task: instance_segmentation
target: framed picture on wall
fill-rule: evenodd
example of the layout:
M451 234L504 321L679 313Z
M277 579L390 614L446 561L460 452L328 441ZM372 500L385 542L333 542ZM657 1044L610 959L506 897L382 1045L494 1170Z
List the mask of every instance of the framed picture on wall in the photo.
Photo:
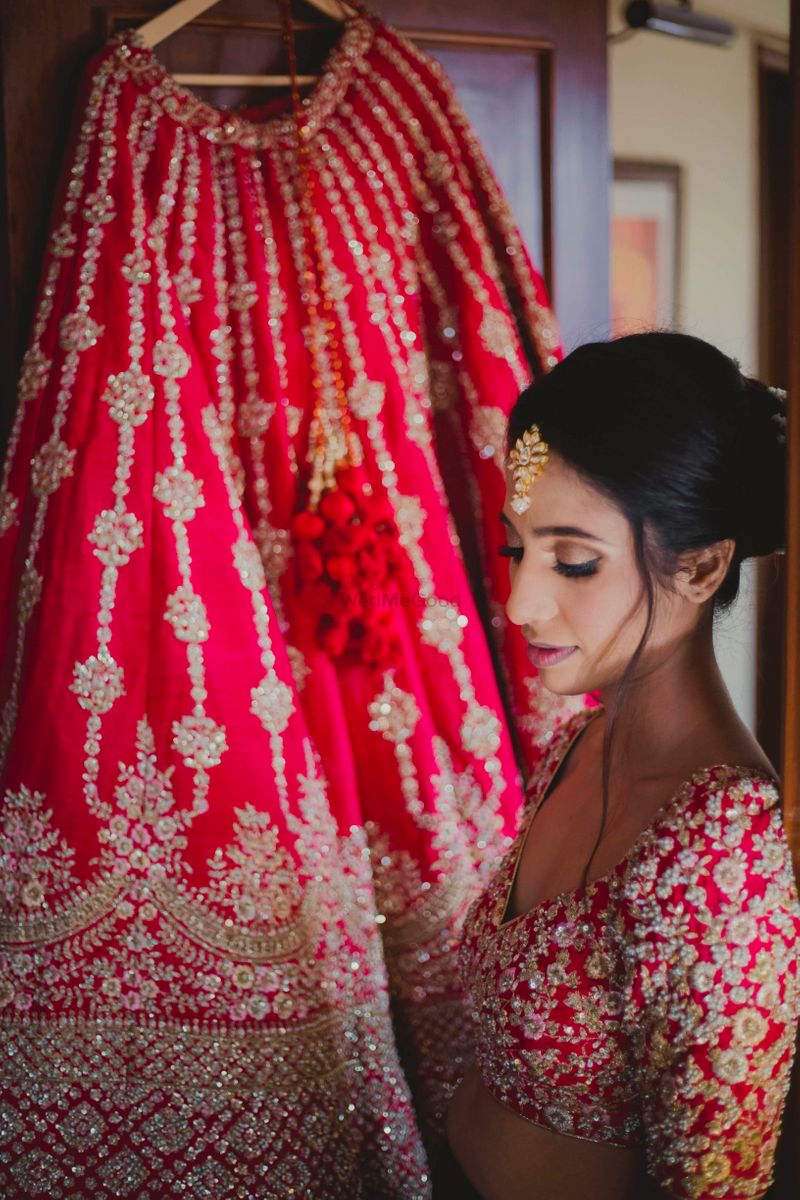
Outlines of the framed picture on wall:
M611 326L612 336L654 328L677 326L680 290L679 271L681 236L681 169L679 164L615 159L611 204Z

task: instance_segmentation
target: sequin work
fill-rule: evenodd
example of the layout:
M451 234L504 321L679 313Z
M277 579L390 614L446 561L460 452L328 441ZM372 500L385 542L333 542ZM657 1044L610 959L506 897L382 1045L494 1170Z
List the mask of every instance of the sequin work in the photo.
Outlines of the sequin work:
M507 648L498 513L503 501L502 427L521 386L559 358L558 339L543 289L448 83L432 62L379 22L348 21L307 106L309 165L325 198L318 248L338 328L347 398L373 496L390 504L411 577L393 620L403 650L393 671L327 659L308 628L290 525L303 498L311 409L309 296L292 113L218 112L180 87L131 33L111 41L89 66L60 191L0 491L0 606L2 807L0 819L0 1041L2 1108L0 1191L4 1196L189 1197L425 1197L429 1187L423 1131L432 1141L470 1049L470 1029L456 970L455 945L465 911L512 834L523 791L472 583L488 592L522 741L532 761L543 729L557 722L516 639ZM468 579L444 476L468 487L483 565ZM322 346L316 375L330 381Z
M626 1147L645 1145L649 1172L667 1195L695 1200L753 1200L768 1189L800 1015L800 910L774 782L760 772L719 765L699 772L679 790L616 868L584 888L558 896L504 922L516 862L528 825L570 743L586 720L581 714L554 741L530 793L530 816L483 896L470 908L460 961L477 1023L477 1062L485 1088L518 1115L561 1134Z

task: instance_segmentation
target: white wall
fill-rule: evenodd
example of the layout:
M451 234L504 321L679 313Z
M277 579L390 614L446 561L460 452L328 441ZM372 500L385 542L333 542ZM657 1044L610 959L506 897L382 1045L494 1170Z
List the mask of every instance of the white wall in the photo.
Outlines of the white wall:
M728 48L706 47L645 30L610 47L609 64L611 146L614 157L674 162L682 166L683 238L680 268L679 327L709 340L739 360L744 370L757 373L758 145L757 45L788 48L789 0L695 0L693 8L731 20L738 34ZM745 569L741 596L735 610L719 624L716 638L719 657L728 686L742 716L753 728L755 719L755 571ZM625 27L621 12L625 6L617 1L609 4L609 31Z

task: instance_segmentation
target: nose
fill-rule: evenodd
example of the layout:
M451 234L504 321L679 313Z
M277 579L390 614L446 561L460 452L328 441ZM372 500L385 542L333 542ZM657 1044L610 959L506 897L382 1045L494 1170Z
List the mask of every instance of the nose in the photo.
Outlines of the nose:
M520 626L529 624L539 629L543 624L557 615L558 607L555 597L545 588L534 582L524 570L518 568L511 585L511 590L505 607L508 618L513 624Z

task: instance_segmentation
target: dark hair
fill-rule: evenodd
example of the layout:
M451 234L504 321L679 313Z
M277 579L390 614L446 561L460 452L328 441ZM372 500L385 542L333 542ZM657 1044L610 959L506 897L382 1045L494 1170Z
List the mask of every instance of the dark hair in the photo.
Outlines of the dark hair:
M657 586L668 587L681 553L731 538L736 544L730 567L713 600L715 611L728 607L738 594L741 562L748 557L769 554L783 547L785 526L785 409L781 394L742 374L737 363L703 340L671 331L629 335L610 342L583 344L522 393L511 413L508 426L508 449L534 423L548 445L622 511L630 523L648 613L644 633L620 681L606 727L603 756L603 811L600 831L584 875L584 882L604 829L607 812L612 735L617 716L652 629Z

